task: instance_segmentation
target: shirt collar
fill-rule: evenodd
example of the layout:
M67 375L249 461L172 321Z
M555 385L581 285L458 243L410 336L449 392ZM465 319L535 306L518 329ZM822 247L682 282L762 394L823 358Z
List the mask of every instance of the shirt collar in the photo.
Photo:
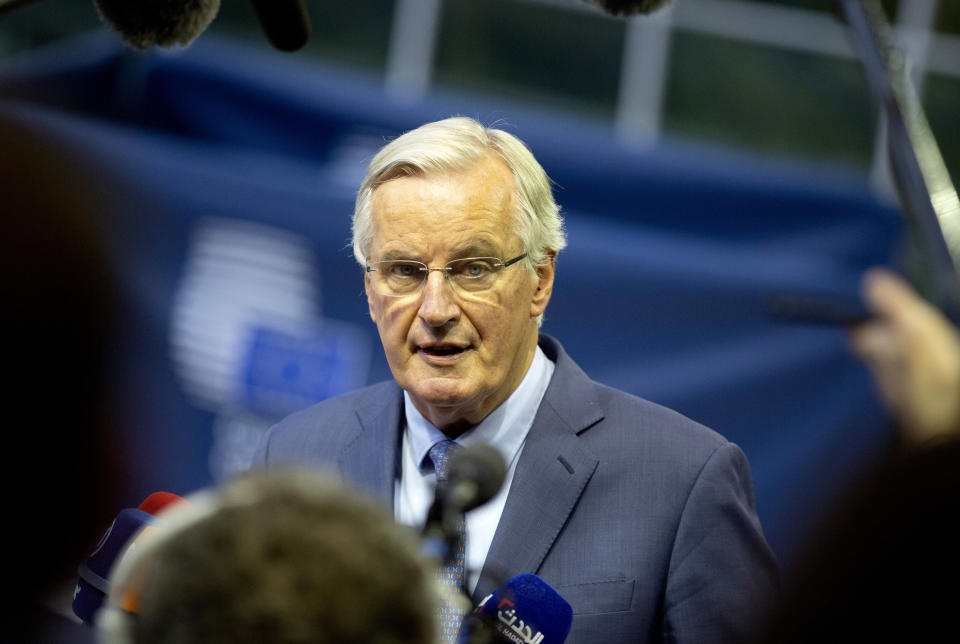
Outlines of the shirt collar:
M481 443L489 444L499 450L508 466L519 451L532 424L541 401L552 376L555 366L537 345L530 367L519 385L509 397L480 423L459 436L455 441L463 446ZM404 390L404 408L407 436L414 456L422 474L433 473L433 465L427 454L437 441L447 440L446 436L423 416L411 401L408 393Z

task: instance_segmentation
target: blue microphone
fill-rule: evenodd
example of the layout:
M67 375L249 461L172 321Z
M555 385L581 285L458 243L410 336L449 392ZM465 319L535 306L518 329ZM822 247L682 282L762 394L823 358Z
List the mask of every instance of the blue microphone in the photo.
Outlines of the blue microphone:
M153 524L155 519L152 515L139 509L127 508L119 513L100 541L96 549L79 568L79 578L74 593L72 608L74 613L86 624L92 624L94 616L102 604L109 591L108 576L113 564L123 552L127 545L143 526Z
M464 619L459 636L459 644L499 644L505 642L516 644L563 644L571 628L573 611L570 604L549 585L536 575L525 573L512 578L488 596Z
M80 566L78 571L79 577L74 593L72 605L73 612L86 624L91 625L97 612L109 591L108 577L113 565L144 526L157 525L158 521L153 515L168 505L184 501L182 497L172 493L160 491L151 494L136 508L128 508L121 511L101 538L93 553Z

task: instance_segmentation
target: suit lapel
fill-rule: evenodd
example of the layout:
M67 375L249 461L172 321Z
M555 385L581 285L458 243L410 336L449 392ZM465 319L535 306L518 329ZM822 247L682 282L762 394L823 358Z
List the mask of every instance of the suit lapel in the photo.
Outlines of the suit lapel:
M396 477L400 440L402 397L401 390L395 386L393 395L370 399L368 405L361 406L355 411L359 429L354 439L346 445L339 456L338 463L341 472L379 500L392 511L394 503L394 482Z
M579 434L602 419L603 413L591 399L595 386L553 340L554 346L547 346L543 339L540 344L549 357L556 361L556 370L525 442L505 506L473 597L476 602L515 574L537 571L558 536L600 461L582 443Z

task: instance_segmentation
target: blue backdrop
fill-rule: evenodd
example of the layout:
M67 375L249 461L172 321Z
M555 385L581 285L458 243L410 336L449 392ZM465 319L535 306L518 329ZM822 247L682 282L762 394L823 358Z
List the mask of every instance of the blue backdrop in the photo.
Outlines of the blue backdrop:
M889 262L902 234L899 214L871 197L864 178L841 168L817 168L674 142L642 154L618 146L608 129L478 97L435 94L416 104L393 103L376 80L205 37L184 52L138 55L99 35L8 62L0 78L2 109L68 143L102 176L125 207L104 211L104 222L126 296L117 405L128 431L137 477L128 494L131 506L157 488L184 494L243 467L261 431L276 418L316 400L390 376L363 298L362 275L348 247L349 215L366 163L385 139L430 120L461 113L510 130L526 141L555 182L571 241L558 263L556 288L543 330L559 338L592 378L669 406L719 431L743 447L752 465L760 515L771 544L787 567L797 542L834 490L888 439L889 428L864 369L849 353L842 328L785 322L769 315L769 298L785 290L822 291L856 298L859 276L867 266ZM60 386L51 368L51 401Z

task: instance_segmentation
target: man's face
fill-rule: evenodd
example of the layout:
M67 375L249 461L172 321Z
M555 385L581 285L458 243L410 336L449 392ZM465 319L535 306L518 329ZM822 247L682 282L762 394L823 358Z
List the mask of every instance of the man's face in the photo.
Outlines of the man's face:
M377 326L391 371L398 384L408 392L416 406L434 425L453 436L478 423L505 400L521 382L532 359L538 335L535 317L543 312L549 300L553 278L553 263L533 275L522 261L501 270L492 289L467 294L454 288L441 271L430 271L420 291L403 297L391 297L375 293L368 273L366 289L371 317ZM441 267L451 260L470 257L497 257L505 261L525 252L520 238L514 231L514 177L504 162L491 154L464 171L395 178L378 187L372 196L373 235L368 262L396 259L417 260L431 267Z

